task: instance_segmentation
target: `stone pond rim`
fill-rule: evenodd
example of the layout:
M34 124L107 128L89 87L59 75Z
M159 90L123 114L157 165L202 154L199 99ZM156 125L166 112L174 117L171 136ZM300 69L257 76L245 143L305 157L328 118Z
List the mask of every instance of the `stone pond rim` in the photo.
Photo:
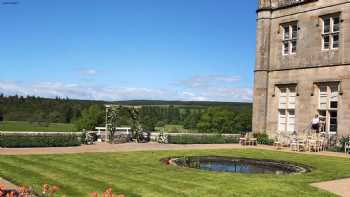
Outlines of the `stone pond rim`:
M164 164L187 168L195 168L197 167L186 166L186 164L181 164L180 160L186 159L190 161L206 162L223 163L233 163L238 162L243 165L253 165L263 167L274 168L277 170L281 170L288 173L283 173L291 175L311 172L312 167L302 164L294 162L288 161L275 160L265 159L260 159L241 157L219 156L176 156L172 157L162 158L161 160ZM238 173L246 173L244 172L235 172ZM215 170L208 170L211 171L217 171ZM224 171L218 171L221 172L226 172ZM196 168L202 170L204 169ZM259 174L258 172L254 174Z

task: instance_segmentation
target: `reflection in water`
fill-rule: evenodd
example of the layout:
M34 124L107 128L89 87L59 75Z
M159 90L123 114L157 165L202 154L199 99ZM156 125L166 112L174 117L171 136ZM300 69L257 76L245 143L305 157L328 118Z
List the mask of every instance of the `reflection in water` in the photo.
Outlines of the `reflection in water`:
M295 173L309 172L308 168L284 162L273 161L265 160L259 160L243 158L218 157L180 157L172 159L171 160L174 165L191 168L201 169L202 170L222 172L242 173L246 173L250 174L253 173L268 174L285 175Z
M201 162L199 168L199 169L211 171L225 172L244 173L255 173L274 174L287 174L291 172L284 171L271 166L248 164L247 164L240 162L227 162L223 161L225 162Z

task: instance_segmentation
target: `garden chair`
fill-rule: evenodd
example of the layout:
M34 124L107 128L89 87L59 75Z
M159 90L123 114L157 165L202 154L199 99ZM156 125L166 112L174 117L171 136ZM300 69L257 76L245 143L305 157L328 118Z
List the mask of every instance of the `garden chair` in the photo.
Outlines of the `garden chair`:
M321 143L321 141L316 139L313 139L309 140L309 145L308 143L309 148L308 146L310 152L312 151L316 152L320 152L322 148Z
M253 134L251 133L249 134L248 135L248 143L247 141L248 145L252 146L256 146L257 144L257 138L254 138Z
M250 134L246 133L243 135L242 133L239 143L244 146L245 145L247 145L248 140L249 136L249 135Z
M305 151L307 150L307 140L303 139L298 139L297 142L297 146L298 152Z
M320 137L321 149L321 151L326 151L328 146L328 141L326 137Z
M240 144L244 146L246 145L250 145L254 146L252 145L257 145L257 139L250 136L251 135L250 133L246 133L243 138L242 136L240 139Z
M278 150L282 149L281 135L279 133L275 138L274 143L274 147Z
M350 138L348 143L347 141L345 144L345 153L348 154L349 153L350 155Z
M289 146L290 146L291 151L299 151L298 145L298 141L296 137L293 137L290 142Z

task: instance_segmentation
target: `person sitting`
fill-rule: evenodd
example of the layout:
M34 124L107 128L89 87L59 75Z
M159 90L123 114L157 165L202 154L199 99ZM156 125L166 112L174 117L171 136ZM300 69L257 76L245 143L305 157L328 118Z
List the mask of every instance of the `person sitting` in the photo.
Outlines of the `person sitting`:
M320 125L320 120L319 115L315 115L315 116L312 121L312 129L316 131L317 135L319 133Z

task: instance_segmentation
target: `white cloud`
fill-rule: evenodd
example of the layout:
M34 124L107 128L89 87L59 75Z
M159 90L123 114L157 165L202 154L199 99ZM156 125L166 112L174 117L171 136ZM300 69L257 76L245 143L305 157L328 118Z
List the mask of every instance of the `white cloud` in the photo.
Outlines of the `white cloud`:
M214 88L209 88L205 90L199 89L188 89L180 94L182 99L180 100L187 100L206 101L226 101L230 102L234 101L241 102L251 102L252 100L252 89L248 88L234 88L216 87L212 87Z
M193 88L206 88L212 86L233 84L234 83L240 81L240 76L224 75L197 75L199 76L194 76L191 78L187 80L180 81L179 84L182 85Z
M7 95L12 95L16 94L25 96L28 95L32 95L51 98L57 97L67 97L75 99L102 100L110 101L140 99L165 100L179 100L202 101L251 101L252 95L252 90L248 88L233 88L217 86L210 86L205 89L199 88L181 88L177 87L173 89L172 88L162 89L143 88L125 87L105 87L85 85L72 83L52 82L28 83L9 81L0 81L0 93L3 93Z
M184 100L210 101L237 101L252 102L252 89L243 87L237 87L238 82L240 82L241 78L240 76L232 75L199 75L191 78L187 80L183 80L176 83L175 84L183 87L183 90L179 96Z
M80 75L85 76L95 76L97 73L98 72L94 69L89 68L87 69L82 69L79 71Z

